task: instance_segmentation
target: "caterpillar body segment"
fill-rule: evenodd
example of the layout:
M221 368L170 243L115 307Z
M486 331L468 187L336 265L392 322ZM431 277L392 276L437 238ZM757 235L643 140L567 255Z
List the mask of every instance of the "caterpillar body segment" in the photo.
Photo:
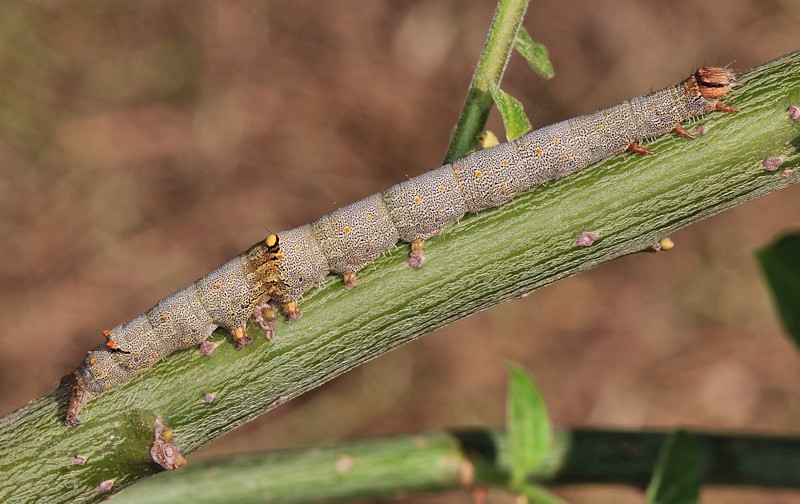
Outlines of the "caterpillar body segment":
M734 87L734 74L727 69L701 67L693 76L678 84L591 114L561 122L526 134L510 142L485 149L405 181L318 219L313 223L271 236L186 288L167 297L145 313L105 333L108 341L92 350L76 372L67 377L74 388L65 421L66 425L78 425L78 413L87 401L111 387L137 375L173 351L203 342L218 325L232 332L238 348L251 343L244 330L247 319L253 315L271 339L275 314L269 300L282 304L288 322L302 317L297 305L302 295L331 272L343 275L347 289L358 284L356 273L401 241L411 243L410 266L419 267L423 261L424 240L438 234L466 214L502 205L524 190L575 173L590 164L629 150L644 154L653 154L638 142L673 131L691 137L680 125L685 120L714 111L737 112L718 101Z
M251 342L244 331L245 324L256 308L274 296L281 297L285 290L276 265L281 256L277 235L270 235L265 241L255 245L246 252L236 257L197 281L163 299L146 312L110 330L104 331L107 341L91 350L78 369L63 380L72 386L72 394L65 418L65 425L74 426L79 424L78 414L86 403L98 394L142 373L161 359L177 350L191 347L205 341L218 326L231 331L239 349Z
M454 223L466 213L467 209L452 165L447 164L418 176L390 187L380 194L389 210L389 215L400 241L411 243L415 240L424 239L440 234L444 228Z
M531 186L528 181L528 173L531 165L526 162L526 157L517 150L514 142L509 142L484 150L478 151L464 158L453 162L452 168L465 204L466 212L473 213L504 204L511 200L515 195Z
M217 327L209 313L205 310L205 306L198 295L194 284L193 284L163 299L147 312L148 320L157 334L169 334L176 335L168 345L173 351L184 348L188 348L205 340ZM114 341L119 340L115 336Z
M389 210L381 195L376 194L326 215L311 224L311 230L321 247L322 252L326 257L331 271L352 278L345 284L348 288L354 286L356 281L354 274L365 266L371 263L384 252L394 247L399 240L399 236L389 214Z
M275 299L284 304L284 313L288 321L299 319L301 315L296 309L296 303L300 297L320 280L326 276L331 269L327 256L323 253L322 246L317 239L310 225L306 225L281 233L280 240L283 256L278 265L279 275L285 287L285 291L281 297Z
M217 326L221 326L232 333L238 349L250 343L244 331L244 327L248 318L252 315L253 309L262 296L249 287L246 272L246 257L239 256L224 264L216 270L196 281L193 287L207 313Z
M380 193L389 209L391 219L397 231L400 240L412 244L408 265L416 268L421 267L424 260L423 248L425 239L440 234L444 228L454 223L466 213L466 205L452 165L447 164L406 181L395 185Z

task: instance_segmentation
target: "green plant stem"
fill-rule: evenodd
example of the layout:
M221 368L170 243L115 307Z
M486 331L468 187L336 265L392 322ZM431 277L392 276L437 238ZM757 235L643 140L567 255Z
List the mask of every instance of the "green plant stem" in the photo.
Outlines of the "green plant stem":
M199 463L183 470L162 475L125 490L115 498L115 502L130 504L145 503L257 503L269 495L269 502L285 504L306 502L387 498L401 494L444 492L483 486L507 486L510 476L509 464L510 452L506 432L498 429L464 431L441 431L371 438L319 447L297 448L264 454L240 456L232 459ZM668 432L589 430L556 430L552 450L529 474L528 482L552 485L582 483L620 484L643 488L647 485ZM800 438L747 435L722 435L695 433L694 437L706 484L800 489Z
M189 350L172 354L143 375L108 392L89 404L82 414L83 425L70 430L62 425L69 391L61 389L37 399L0 420L0 501L89 502L103 497L91 492L101 481L114 479L116 490L156 472L143 445L150 434L149 419L159 414L175 433L175 442L185 454L272 408L402 344L470 314L626 254L647 249L661 237L718 212L799 182L800 127L786 116L787 105L800 102L800 52L795 52L740 75L739 85L725 102L742 109L740 114L714 113L703 120L710 132L693 141L668 135L646 144L657 156L620 155L602 162L560 182L532 188L507 205L466 217L427 244L427 263L416 271L405 266L409 247L401 246L358 274L362 284L346 292L339 277L330 277L323 287L310 291L303 302L304 318L293 324L278 323L275 340L269 343L252 323L248 329L256 342L238 353L222 331L214 338L223 342L210 359ZM796 173L787 177L760 168L767 156L782 156L782 169L794 168ZM598 233L599 239L590 247L575 247L575 240L584 229ZM85 466L72 465L74 455L88 457ZM205 393L217 396L210 405L201 401Z
M513 49L517 33L521 25L528 6L528 0L499 0L484 46L467 92L466 100L443 162L444 165L462 157L474 150L477 137L482 132L493 103L490 87L492 84L499 85Z

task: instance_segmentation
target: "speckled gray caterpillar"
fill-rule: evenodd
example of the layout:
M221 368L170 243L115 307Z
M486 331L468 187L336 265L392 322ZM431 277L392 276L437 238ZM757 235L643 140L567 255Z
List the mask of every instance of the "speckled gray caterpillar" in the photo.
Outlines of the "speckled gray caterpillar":
M66 425L78 425L78 414L88 400L119 383L143 372L164 356L204 341L218 325L231 331L239 348L250 343L243 326L252 314L270 335L272 310L267 303L270 299L280 303L288 321L300 319L298 303L302 295L330 272L343 275L346 289L357 285L356 273L401 241L411 243L410 267L422 266L424 240L437 235L468 212L477 212L509 202L515 195L534 186L575 173L590 164L629 150L641 154L653 154L638 142L674 131L687 138L693 137L680 126L682 121L714 111L736 112L719 101L735 85L733 72L726 69L701 67L693 76L678 84L589 115L568 120L529 133L507 143L478 152L401 183L323 217L310 224L271 236L200 280L160 301L151 310L105 333L108 341L92 350L77 371L66 377L74 388L65 421Z

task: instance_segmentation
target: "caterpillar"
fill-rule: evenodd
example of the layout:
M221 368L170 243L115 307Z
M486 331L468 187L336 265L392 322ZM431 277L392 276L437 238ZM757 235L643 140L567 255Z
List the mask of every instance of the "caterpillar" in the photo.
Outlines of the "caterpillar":
M77 427L79 413L90 399L143 372L169 353L203 343L218 326L230 331L238 349L252 343L244 328L252 315L271 339L275 315L270 301L281 305L286 321L296 321L303 315L297 306L303 294L331 272L341 275L348 290L358 284L357 273L400 241L412 244L408 265L417 268L424 264L424 240L438 235L464 215L505 204L522 191L570 175L595 162L628 151L640 154L654 154L639 142L674 131L687 139L693 136L680 125L683 121L715 111L738 112L720 101L735 85L735 73L723 67L700 67L692 76L677 84L588 115L567 120L531 132L493 148L482 150L403 182L322 217L313 223L269 236L209 274L158 302L149 311L105 332L106 342L90 350L78 369L63 379L72 389L64 424Z

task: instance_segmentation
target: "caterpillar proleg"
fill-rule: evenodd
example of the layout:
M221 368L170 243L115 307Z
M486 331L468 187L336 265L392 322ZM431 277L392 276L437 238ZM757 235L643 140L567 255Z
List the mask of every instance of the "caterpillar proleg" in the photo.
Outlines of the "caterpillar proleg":
M302 317L298 305L302 295L332 271L343 276L347 289L358 284L357 273L400 241L412 244L409 266L421 267L425 240L437 235L464 215L505 204L517 194L539 184L570 175L598 161L630 150L642 154L653 154L638 142L674 131L687 138L692 136L680 126L683 121L714 111L736 112L719 101L735 86L733 71L716 67L700 67L691 77L677 84L585 116L571 119L526 134L512 141L473 154L400 183L303 226L272 235L189 286L161 300L147 312L106 332L107 342L92 349L78 369L67 378L74 388L64 423L77 426L79 413L87 402L104 391L140 373L171 352L203 342L217 326L230 330L238 348L250 344L243 325L253 315L270 335L273 316L268 300L280 304L288 322Z

